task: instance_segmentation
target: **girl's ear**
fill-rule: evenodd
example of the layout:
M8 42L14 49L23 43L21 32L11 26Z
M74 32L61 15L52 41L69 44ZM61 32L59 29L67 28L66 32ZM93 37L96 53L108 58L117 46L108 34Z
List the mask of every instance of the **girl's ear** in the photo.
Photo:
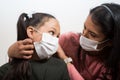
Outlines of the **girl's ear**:
M33 39L34 29L32 26L28 26L30 27L27 27L27 34L29 38Z

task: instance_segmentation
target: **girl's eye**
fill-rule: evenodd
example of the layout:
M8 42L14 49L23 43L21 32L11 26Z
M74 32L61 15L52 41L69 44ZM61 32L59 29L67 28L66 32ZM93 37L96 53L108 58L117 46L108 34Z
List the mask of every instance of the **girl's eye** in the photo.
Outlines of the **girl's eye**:
M49 32L50 35L54 35L54 32L52 31Z
M84 24L84 29L85 31L86 27Z

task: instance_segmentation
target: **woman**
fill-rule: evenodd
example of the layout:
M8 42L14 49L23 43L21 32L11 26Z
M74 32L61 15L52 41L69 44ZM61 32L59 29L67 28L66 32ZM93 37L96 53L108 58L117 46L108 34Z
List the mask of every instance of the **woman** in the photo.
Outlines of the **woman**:
M84 28L83 33L75 33L71 32L63 34L59 37L59 42L63 50L64 51L58 52L59 57L63 59L68 59L68 57L71 57L73 60L73 64L77 70L78 71L80 75L77 76L81 76L86 80L120 80L120 74L119 76L120 70L120 58L119 60L120 54L120 48L119 50L120 44L120 6L119 4L111 3L107 3L96 7L90 10L90 12L84 24ZM11 48L16 45L12 45L9 50L8 52L10 56L14 57L18 57L22 54L24 54L24 52L21 52L22 53L18 56L11 52L16 49ZM72 64L70 63L66 65L68 66L68 70ZM20 51L25 50L24 51L26 50L22 48L23 49ZM24 56L20 57L23 58L23 57ZM70 62L69 59L68 62ZM74 77L73 75L72 79ZM72 72L72 69L71 70ZM69 71L70 73L70 70Z
M68 33L61 35L59 39L60 39L60 43L64 51L65 53L66 51L66 55L72 57L74 65L81 75L85 80L118 80L120 79L119 75L120 69L120 58L119 60L120 54L120 48L119 50L120 42L120 20L120 5L116 4L103 4L101 5L96 7L91 10L84 24L84 29L82 34ZM65 54L64 57L60 53L61 57L61 58L65 58ZM79 45L80 42L80 47Z
M58 48L58 37L60 33L60 27L58 22L56 18L49 14L43 13L34 13L30 18L26 13L22 13L19 18L17 24L17 39L18 41L23 40L27 38L30 38L33 42L35 49L33 53L32 57L30 60L24 59L11 58L13 59L8 63L0 67L0 79L3 80L69 80L69 77L66 65L63 61L54 57L51 56L55 53L57 53L56 52ZM39 58L37 57L40 56Z

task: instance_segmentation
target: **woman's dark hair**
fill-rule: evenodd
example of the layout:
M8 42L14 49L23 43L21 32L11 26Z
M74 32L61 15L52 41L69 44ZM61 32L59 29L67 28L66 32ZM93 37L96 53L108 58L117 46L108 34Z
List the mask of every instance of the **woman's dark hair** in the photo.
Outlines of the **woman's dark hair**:
M107 3L103 4L100 6L93 8L90 12L91 17L92 15L92 22L100 27L101 27L102 31L102 32L108 39L112 40L112 47L111 52L110 52L108 57L105 62L105 66L107 67L108 71L111 71L112 75L112 79L115 80L120 80L120 75L119 77L120 71L120 65L119 67L120 63L120 6L119 4L111 3Z
M32 17L29 17L26 13L22 13L19 18L17 24L17 41L26 39L27 38L28 38L26 29L27 29L28 26L32 26L37 28L37 25L41 26L45 24L44 23L48 21L50 18L54 18L54 19L56 18L52 16L52 15L44 13L35 13L30 16ZM3 80L30 80L31 78L32 73L31 68L31 66L28 60L22 59L12 58L14 59L10 62L12 66L10 70L8 72L4 77Z

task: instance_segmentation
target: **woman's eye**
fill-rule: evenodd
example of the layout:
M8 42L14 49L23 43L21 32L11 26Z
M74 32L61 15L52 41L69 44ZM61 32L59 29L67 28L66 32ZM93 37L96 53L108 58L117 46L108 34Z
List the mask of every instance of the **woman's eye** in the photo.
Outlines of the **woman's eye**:
M91 32L88 33L93 37L97 37L95 33Z

